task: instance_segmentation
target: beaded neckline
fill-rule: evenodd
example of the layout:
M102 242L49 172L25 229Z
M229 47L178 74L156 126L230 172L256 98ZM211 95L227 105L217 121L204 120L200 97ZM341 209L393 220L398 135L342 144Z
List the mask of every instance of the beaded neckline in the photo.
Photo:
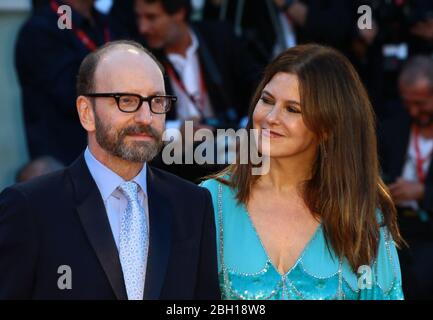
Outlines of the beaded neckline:
M279 277L285 277L289 276L293 269L295 269L304 256L308 250L311 244L317 237L323 226L320 224L317 226L313 234L304 247L296 260L292 266L285 273L281 273L275 265L269 255L263 243L253 222L250 214L244 203L242 207L243 212L247 215L248 221L256 237L260 244L261 248L265 255L267 259L266 263L264 268L266 268L268 264L270 268L274 269L275 272L281 276Z
M221 286L223 294L227 298L253 299L260 298L269 299L278 294L277 299L286 298L316 299L321 297L311 296L312 289L307 291L297 281L303 275L310 278L307 282L320 286L324 281L337 291L330 291L324 299L356 299L361 290L357 287L357 275L344 264L342 258L337 258L330 248L331 258L335 258L335 269L329 269L323 273L309 267L311 258L308 254L313 248L313 242L317 244L317 238L322 234L323 224L319 224L311 238L301 252L294 264L285 274L281 274L271 261L252 221L246 206L240 207L241 213L246 215L246 221L249 225L252 236L261 248L265 262L263 266L258 268L254 271L243 272L226 264L224 255L223 216L223 186L217 182L217 199L216 204L219 245L220 269L219 273ZM374 277L374 286L386 295L400 285L396 272L396 266L391 256L389 235L385 231L383 238L387 257L393 270L393 278L381 283L377 277L377 260L373 261ZM242 290L238 292L239 284L246 281L253 284L264 281L272 287L267 290L258 290L256 295L251 296L252 291L248 290L248 294ZM237 285L232 285L233 280Z

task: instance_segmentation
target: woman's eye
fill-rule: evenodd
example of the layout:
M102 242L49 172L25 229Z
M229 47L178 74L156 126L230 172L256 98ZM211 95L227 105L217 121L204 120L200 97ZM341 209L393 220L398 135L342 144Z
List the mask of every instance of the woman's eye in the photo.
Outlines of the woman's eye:
M300 114L302 112L296 108L292 106L288 106L287 105L286 110L291 113L296 113Z
M261 97L260 99L263 103L268 104L273 104L273 103L270 99L265 97Z

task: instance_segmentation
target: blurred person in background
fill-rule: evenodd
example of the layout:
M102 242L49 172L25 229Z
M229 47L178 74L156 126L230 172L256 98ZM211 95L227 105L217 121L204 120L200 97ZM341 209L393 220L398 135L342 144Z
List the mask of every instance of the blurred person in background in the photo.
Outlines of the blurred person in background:
M24 182L43 175L65 168L60 162L53 158L48 156L43 156L45 157L40 157L26 164L21 168L17 172L15 180L17 183Z
M399 90L405 113L397 110L392 118L387 119L380 127L379 134L379 149L384 179L389 188L398 210L398 219L402 235L409 245L409 249L403 249L400 253L403 278L403 288L407 299L433 298L433 276L431 271L433 267L433 163L432 159L433 151L433 61L431 57L425 56L415 56L409 60L403 68L399 78Z
M268 0L248 1L238 0L234 1L212 0L206 2L205 16L212 19L223 18L229 21L234 25L234 29L243 34L248 40L252 50L265 65L276 55L288 48L302 43L313 42L332 46L344 52L348 46L353 27L353 18L352 5L349 1L339 0L314 1L288 0ZM220 12L225 11L225 15Z
M351 59L356 65L366 83L375 105L376 112L380 121L393 117L394 113L399 112L400 96L398 80L402 66L410 57L420 54L433 56L433 36L432 32L433 4L432 0L394 0L390 1L376 0L356 1L356 6L367 5L372 9L373 17L373 30L363 30L359 33L363 36L356 39L353 43L354 50Z
M380 30L375 14L378 9L377 1L357 1L321 0L314 1L270 0L247 1L241 0L208 0L205 8L206 16L211 19L221 19L231 23L234 30L242 34L246 39L250 50L264 65L274 56L283 50L298 44L313 42L323 44L334 47L347 56L357 70L369 93L375 112L380 119L386 117L383 89L385 85L383 79L383 64L381 39L378 35ZM362 5L369 5L372 10L372 24L371 29L359 29L358 20L361 16L358 12L358 8Z
M86 132L81 128L74 105L75 95L75 78L81 61L87 54L106 42L119 38L123 33L120 29L112 26L108 18L94 9L94 0L52 0L36 9L22 27L19 33L15 50L15 63L21 88L23 112L28 151L32 160L42 156L50 156L66 165L71 163L80 153L86 143ZM72 10L72 29L59 29L58 21L68 17L57 12L60 5L68 5Z
M246 114L250 97L259 77L258 65L244 48L241 39L237 38L227 24L214 22L210 23L206 22L194 23L189 22L189 17L191 10L190 0L135 0L135 10L139 31L148 47L152 50L165 67L168 79L166 83L166 91L177 95L178 101L175 107L167 116L167 128L175 128L184 133L184 125L186 120L193 121L193 132L203 127L212 130L219 128L238 128L241 120ZM205 166L187 165L174 165L166 166L162 163L163 168L194 181L198 178L209 173Z
M134 0L113 0L111 10L110 8L109 14L110 18L119 25L123 27L127 33L129 38L140 42L140 37L137 26L136 19L133 9L134 4Z
M194 119L199 119L198 125L210 125L216 127L227 127L236 126L240 117L245 116L250 96L259 76L259 71L254 61L250 57L249 53L243 50L241 39L235 37L226 24L216 23L190 23L189 18L191 7L190 0L135 0L135 9L139 31L148 47L153 51L166 68L169 80L167 84L169 92L175 92L179 99L176 108L169 116L168 126L175 126L180 127L181 120ZM177 120L175 124L169 120Z
M389 118L395 110L394 104L398 102L398 93L396 89L397 78L403 62L412 55L420 53L433 55L433 35L432 30L433 4L432 0L394 0L388 1L378 0L350 1L328 0L261 0L255 1L233 0L207 0L204 14L209 19L223 20L231 23L234 30L246 38L250 50L264 65L277 53L296 44L312 42L329 45L344 53L354 65L367 89L379 121ZM372 11L372 26L368 29L359 29L358 21L366 11L359 13L358 8L366 4Z

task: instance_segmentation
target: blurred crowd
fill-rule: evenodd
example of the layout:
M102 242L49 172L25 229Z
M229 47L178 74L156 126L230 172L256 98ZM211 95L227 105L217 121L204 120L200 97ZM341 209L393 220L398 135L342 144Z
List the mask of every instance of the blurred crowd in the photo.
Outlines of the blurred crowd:
M35 0L33 4L34 11L21 29L17 40L15 62L22 93L22 104L27 143L31 161L17 173L17 183L70 164L86 147L86 135L79 122L75 106L76 90L76 77L81 61L90 51L107 42L119 39L134 39L152 51L166 70L166 91L179 97L176 106L167 116L167 128L176 128L184 132L184 120L193 120L194 129L243 128L252 93L260 78L264 66L274 57L285 49L300 44L313 42L331 46L343 52L355 66L369 93L377 118L379 149L383 176L398 207L400 227L409 247L400 249L400 259L405 297L409 299L433 298L433 164L431 160L433 148L433 0L372 0L368 1L322 0L113 0L108 11L102 12L96 9L93 0ZM165 165L159 158L153 164L193 181L220 168L219 166L187 165ZM62 15L57 11L64 3L72 8L72 29L59 29L58 22ZM371 19L369 29L360 28L359 19ZM367 11L358 12L361 5L367 5L371 12Z

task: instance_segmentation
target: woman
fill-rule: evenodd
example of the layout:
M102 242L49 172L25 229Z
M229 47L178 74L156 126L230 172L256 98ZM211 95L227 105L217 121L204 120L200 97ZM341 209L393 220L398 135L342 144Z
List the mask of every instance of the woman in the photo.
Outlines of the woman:
M358 76L346 58L332 49L317 45L304 45L289 49L281 54L266 68L264 76L255 94L249 116L248 129L257 129L259 136L258 152L270 158L270 171L263 175L251 175L253 164L233 164L223 172L202 183L211 193L215 210L219 256L220 285L224 299L403 299L400 268L394 240L398 243L402 241L397 227L395 209L388 192L379 174L373 112L366 92Z

